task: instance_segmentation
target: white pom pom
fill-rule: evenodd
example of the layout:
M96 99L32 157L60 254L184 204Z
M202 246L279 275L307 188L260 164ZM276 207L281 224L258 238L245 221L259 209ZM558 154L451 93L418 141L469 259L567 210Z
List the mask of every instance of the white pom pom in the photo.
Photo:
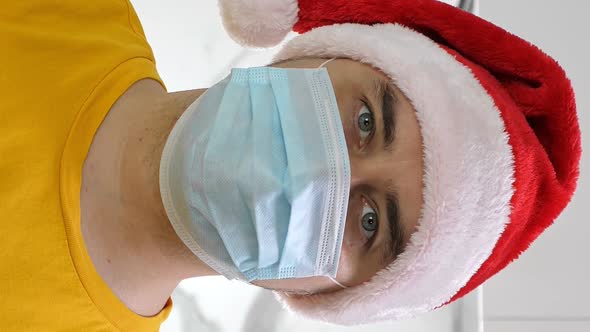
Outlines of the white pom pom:
M297 0L219 0L219 5L224 26L232 39L242 45L254 47L269 47L274 46L281 42L290 31L297 21L298 7Z

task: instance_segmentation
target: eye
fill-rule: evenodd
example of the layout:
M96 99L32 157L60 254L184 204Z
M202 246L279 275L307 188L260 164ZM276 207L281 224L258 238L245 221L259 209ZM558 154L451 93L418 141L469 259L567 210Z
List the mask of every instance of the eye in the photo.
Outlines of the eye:
M365 104L360 109L358 116L357 122L359 130L361 141L362 146L367 137L371 135L374 129L374 118L372 113Z
M363 209L361 215L361 224L366 237L369 241L373 237L376 232L378 228L378 219L377 215L372 207L366 202L364 202Z

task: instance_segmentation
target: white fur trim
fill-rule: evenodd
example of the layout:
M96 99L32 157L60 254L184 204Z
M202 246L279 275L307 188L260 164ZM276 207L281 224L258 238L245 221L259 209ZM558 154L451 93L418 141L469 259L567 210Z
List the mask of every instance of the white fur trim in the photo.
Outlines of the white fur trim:
M411 318L418 314L430 311L445 303L463 287L489 256L509 220L514 178L514 161L512 151L501 115L494 102L469 69L425 36L410 29L396 24L361 25L355 24L340 24L317 28L292 39L275 57L275 61L305 57L346 57L371 65L388 75L413 104L421 128L424 155L423 203L418 227L405 250L391 265L380 271L366 283L336 292L296 298L277 295L284 306L305 317L346 325L353 325L371 322Z
M262 47L270 47L279 44L291 30L298 18L298 5L297 0L219 0L219 5L221 13L223 24L228 33L233 40L245 46Z

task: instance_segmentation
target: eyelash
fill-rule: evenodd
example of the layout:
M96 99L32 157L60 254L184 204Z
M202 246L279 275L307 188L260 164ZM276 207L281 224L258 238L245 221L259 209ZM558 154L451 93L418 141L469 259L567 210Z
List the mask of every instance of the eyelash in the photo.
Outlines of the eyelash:
M362 105L358 112L355 113L354 122L354 126L359 134L359 148L362 148L368 144L374 135L376 127L374 114L369 104L365 99L361 99ZM375 240L376 237L379 230L379 217L376 210L368 201L369 200L361 197L362 207L359 223L361 229L361 233L364 234L367 239L365 243L365 248L370 248ZM363 132L360 127L359 121L361 114L369 113L372 124L370 131L365 137L362 137ZM376 226L374 230L366 231L363 225L363 217L369 213L373 213ZM367 236L365 232L372 232L371 237ZM362 111L366 109L366 113Z
M362 233L365 233L366 229L365 231L363 224L363 220L364 216L370 213L374 214L374 219L376 223L375 229L367 232L373 232L370 238L367 236L368 239L365 244L367 248L371 246L374 241L379 230L379 217L377 213L376 209L373 208L371 204L369 204L368 200L364 198L361 199L362 205L361 216L360 220L361 230Z
M361 100L363 105L362 106L355 116L355 127L360 134L362 131L359 126L359 119L361 115L366 114L361 111L366 108L367 112L366 113L370 114L370 117L372 121L373 127L372 125L371 131L367 136L363 138L359 134L359 147L363 147L368 144L368 143L372 138L374 136L375 128L375 119L373 111L365 100Z

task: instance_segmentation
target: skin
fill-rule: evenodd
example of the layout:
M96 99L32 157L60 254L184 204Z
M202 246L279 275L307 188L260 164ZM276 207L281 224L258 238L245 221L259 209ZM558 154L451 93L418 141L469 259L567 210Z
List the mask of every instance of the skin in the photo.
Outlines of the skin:
M123 303L139 315L152 316L159 312L174 289L182 279L218 274L189 251L178 237L169 222L160 198L158 173L161 154L168 135L184 110L206 90L202 89L168 93L155 80L145 79L135 83L113 106L96 133L83 168L81 199L82 235L89 254L99 274ZM406 244L416 227L422 202L422 143L418 121L410 101L392 84L397 103L394 108L396 137L391 149L384 149L380 99L376 94L375 82L390 82L386 75L368 65L346 59L336 59L326 65L334 89L345 134L351 167L351 191L339 267L336 280L350 288L366 281L394 260L395 256L384 253L389 235L385 203L385 192L391 185L397 189L400 206L399 214L405 233L401 246ZM252 282L261 287L293 293L308 293L337 291L341 288L325 277L256 281ZM327 59L306 58L278 63L272 66L287 68L316 68ZM359 113L373 112L372 126L374 131L369 135L358 126ZM367 213L375 213L376 232L361 220Z

